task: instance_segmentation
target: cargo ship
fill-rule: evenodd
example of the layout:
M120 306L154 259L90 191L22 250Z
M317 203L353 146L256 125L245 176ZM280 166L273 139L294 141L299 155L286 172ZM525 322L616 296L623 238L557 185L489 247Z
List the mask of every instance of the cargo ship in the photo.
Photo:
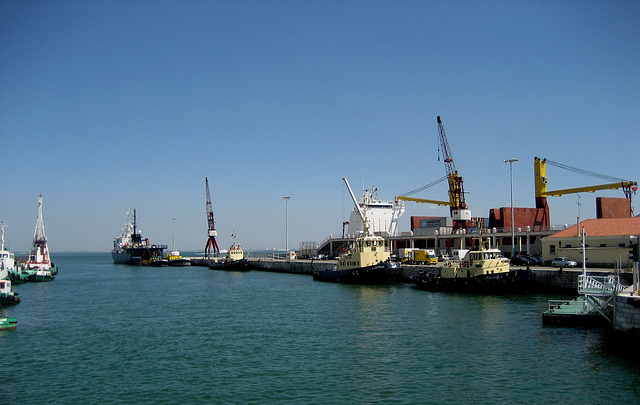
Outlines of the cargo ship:
M398 225L399 217L405 212L405 206L403 201L382 201L377 196L377 188L372 186L364 191L364 195L360 201L355 201L355 208L351 211L348 223L348 234L353 235L357 235L365 230L365 222L372 234L380 236L399 236Z
M129 212L127 212L127 221L122 229L121 234L114 238L114 244L112 252L112 257L115 264L127 264L138 265L147 263L153 258L158 257L162 257L165 249L167 249L167 245L159 245L151 244L148 239L143 239L141 233L137 228L136 211L134 208L133 213L133 221L130 220Z

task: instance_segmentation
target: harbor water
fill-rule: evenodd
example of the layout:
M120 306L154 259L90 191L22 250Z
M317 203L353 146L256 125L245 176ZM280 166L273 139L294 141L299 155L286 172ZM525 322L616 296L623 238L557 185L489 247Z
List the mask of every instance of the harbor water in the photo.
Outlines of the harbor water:
M0 308L0 315L19 318L16 331L0 331L0 363L2 367L2 404L93 404L328 403L461 403L637 403L640 396L640 363L637 344L605 330L543 327L540 314L548 308L548 295L502 296L480 296L419 291L406 284L391 286L354 286L313 281L311 276L254 271L244 272L215 271L196 266L156 268L114 265L109 253L52 254L60 272L53 282L13 285L23 298L18 306Z

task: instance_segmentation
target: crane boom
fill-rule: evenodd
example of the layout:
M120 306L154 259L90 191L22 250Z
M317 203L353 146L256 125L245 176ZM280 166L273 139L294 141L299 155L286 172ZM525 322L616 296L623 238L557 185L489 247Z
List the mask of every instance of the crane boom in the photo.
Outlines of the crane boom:
M561 196L565 194L572 194L584 192L593 192L601 190L616 189L622 188L625 190L637 185L637 182L627 181L620 182L614 183L592 186L581 187L549 191L539 194L543 197L552 196Z
M205 247L205 257L208 258L213 250L213 255L217 256L219 253L219 248L216 240L217 232L215 229L215 223L210 194L208 180L205 176L206 192L206 211L208 227L208 238Z
M637 187L637 182L633 181L628 181L622 180L618 182L606 184L565 189L551 191L547 190L548 178L546 174L546 167L547 159L540 159L535 156L534 161L535 187L535 192L536 198L542 198L550 196L561 196L565 194L568 194L584 192L594 192L600 190L615 189L622 188L627 198L631 198L631 192L634 187Z
M369 228L365 213L364 214L349 184L348 180L344 176L343 180L345 183L352 199L354 203L360 217L363 223L363 229L365 234L369 234Z
M467 208L465 200L463 183L463 179L458 173L448 142L444 128L440 116L438 116L437 120L439 132L440 144L442 148L442 152L448 179L449 187L449 197L452 217L454 213L458 213Z
M442 122L440 116L437 116L437 120L439 132L440 144L442 148L443 157L448 176L450 176L457 172L454 160L448 142Z
M418 198L405 196L396 196L395 198L396 200L409 201L420 203L437 204L435 205L444 206L450 206L451 204L452 203L446 201L434 200Z
M547 190L548 179L546 171L547 159L541 159L535 156L534 161L535 191L536 207L548 210L547 197L586 192L593 192L601 190L614 189L622 188L626 198L630 200L631 204L632 193L635 194L637 190L637 182L622 180L613 183L591 186L571 188L551 191ZM568 166L549 161L549 163L564 168L572 169L575 171L584 172L574 168L569 168ZM591 171L586 173L594 175ZM631 215L634 213L631 211Z

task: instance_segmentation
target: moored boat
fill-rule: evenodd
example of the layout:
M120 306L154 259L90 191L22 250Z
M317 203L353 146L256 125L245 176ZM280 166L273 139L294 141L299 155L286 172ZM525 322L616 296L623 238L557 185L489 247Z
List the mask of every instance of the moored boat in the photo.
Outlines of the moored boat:
M169 260L163 257L152 257L147 261L145 261L141 264L155 267L165 267L169 266Z
M141 233L137 228L136 215L136 211L134 208L133 215L133 221L131 221L127 211L127 221L120 234L114 238L114 244L112 252L112 258L115 264L129 264L138 265L147 263L153 258L158 257L162 257L165 249L167 249L167 245L159 245L151 244L148 239L143 239Z
M0 305L6 306L9 305L14 305L19 304L21 300L18 293L12 291L11 284L11 280L0 280Z
M214 262L209 265L210 268L216 270L226 270L241 271L250 269L248 261L245 259L243 250L242 245L236 243L236 235L235 230L232 234L233 241L232 245L227 252L223 260L219 262Z
M9 271L15 270L15 258L13 253L5 249L4 236L4 221L1 222L0 247L0 280L7 279L9 276Z
M183 257L178 250L173 250L165 256L169 266L190 266L191 262L189 258Z
M504 257L499 249L491 248L489 240L484 240L480 235L478 247L467 252L463 258L458 260L449 260L440 268L414 276L410 278L417 288L432 291L490 294L518 294L531 292L535 291L535 281L532 272L528 269L517 269L511 270L508 259Z
M35 274L35 270L30 270L24 269L18 266L13 270L9 270L8 275L9 279L15 284L20 284L28 282L31 276Z
M28 281L35 282L51 281L54 280L55 276L49 271L43 270L36 270L34 273L29 276Z
M360 207L352 191L346 178L343 178L359 213L364 229L357 237L349 252L346 252L338 258L338 262L334 269L313 271L312 275L314 280L321 281L354 284L380 285L397 283L402 281L403 272L400 263L390 261L391 251L388 242L382 237L371 234L366 215Z
M32 246L28 257L24 264L24 269L40 272L42 277L50 277L51 280L58 272L58 268L51 262L48 244L44 227L42 208L42 194L39 194L38 201L38 215ZM31 278L30 276L29 281L41 281Z
M17 328L17 322L18 322L16 317L7 317L3 318L0 318L0 330L12 330Z

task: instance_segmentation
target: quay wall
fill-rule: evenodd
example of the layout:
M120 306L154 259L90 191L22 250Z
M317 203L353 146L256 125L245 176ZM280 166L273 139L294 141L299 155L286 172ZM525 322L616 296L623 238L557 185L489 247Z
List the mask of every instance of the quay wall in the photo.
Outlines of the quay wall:
M561 269L546 267L530 267L543 291L555 293L563 293L573 295L577 294L578 284L578 276L582 274L582 268ZM306 260L302 259L286 260L264 258L260 259L248 259L251 267L256 270L296 274L305 274L310 275L316 270L328 270L337 264L335 260ZM420 272L438 270L435 266L403 265L403 278L408 281L410 276L419 274ZM592 276L607 276L615 273L614 269L588 269L588 274ZM629 272L622 272L619 277L622 284L631 285L633 275ZM213 259L191 258L192 265L199 266L208 266Z
M577 294L578 286L578 278L582 273L582 269L578 268L565 269L551 268L547 268L543 267L539 268L531 268L538 284L550 292ZM588 276L602 277L616 275L615 270L611 269L587 269ZM632 274L628 271L619 273L621 284L630 285L632 281Z
M316 270L331 270L336 263L336 261L327 261L297 260L298 259L290 260L266 259L248 259L251 267L258 270L276 272L311 275Z
M616 331L627 332L631 333L635 335L640 335L640 297L627 292L624 292L616 296L614 307L614 328Z

